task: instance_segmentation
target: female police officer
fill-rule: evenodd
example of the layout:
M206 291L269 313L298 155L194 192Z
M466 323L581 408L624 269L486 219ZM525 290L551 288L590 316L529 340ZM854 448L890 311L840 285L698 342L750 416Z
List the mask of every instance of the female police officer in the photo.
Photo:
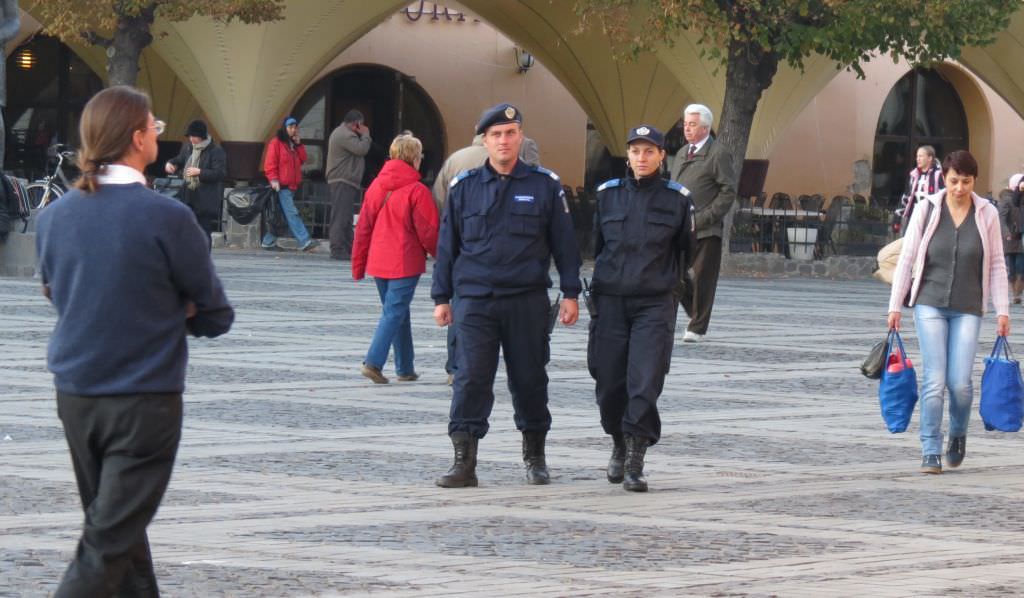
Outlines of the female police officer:
M694 248L693 209L688 190L677 183L663 179L660 174L665 155L663 133L647 124L632 129L627 139L630 176L606 182L598 187L595 220L595 261L592 291L593 306L588 349L588 367L596 383L596 393L603 429L615 440L607 472L608 482L621 483L627 491L647 491L642 465L647 447L659 441L661 427L656 402L661 392L671 356L678 303L673 292Z

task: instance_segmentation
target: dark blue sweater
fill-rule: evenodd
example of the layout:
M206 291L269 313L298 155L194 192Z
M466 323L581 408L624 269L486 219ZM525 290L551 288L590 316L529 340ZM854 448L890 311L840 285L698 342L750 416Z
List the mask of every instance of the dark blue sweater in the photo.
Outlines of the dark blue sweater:
M86 396L183 392L187 357L186 333L213 338L228 331L235 316L212 265L204 232L187 206L137 184L105 185L94 195L73 190L39 213L36 241L41 279L49 289L59 317L48 347L48 367L54 374L57 391ZM195 302L197 315L186 321L186 302Z

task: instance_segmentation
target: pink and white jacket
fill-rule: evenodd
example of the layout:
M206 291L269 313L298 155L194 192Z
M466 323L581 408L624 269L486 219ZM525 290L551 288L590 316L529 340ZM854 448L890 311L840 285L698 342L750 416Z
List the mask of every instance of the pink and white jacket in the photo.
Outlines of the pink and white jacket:
M914 211L904 236L901 253L894 273L888 312L900 311L909 288L910 292L909 305L914 306L917 297L928 246L937 228L941 212L941 202L945 199L946 190L942 190L923 199L932 203L932 210L923 205ZM991 298L997 314L1009 316L1008 283L998 211L988 200L972 193L975 210L975 221L979 231L983 248L982 309L984 314ZM929 215L928 223L923 221Z

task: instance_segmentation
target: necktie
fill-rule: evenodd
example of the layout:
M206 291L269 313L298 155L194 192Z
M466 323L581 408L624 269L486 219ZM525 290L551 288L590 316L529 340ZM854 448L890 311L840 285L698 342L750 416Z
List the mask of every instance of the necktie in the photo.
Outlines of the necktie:
M691 144L689 147L686 159L691 161L694 157L696 149L696 146Z

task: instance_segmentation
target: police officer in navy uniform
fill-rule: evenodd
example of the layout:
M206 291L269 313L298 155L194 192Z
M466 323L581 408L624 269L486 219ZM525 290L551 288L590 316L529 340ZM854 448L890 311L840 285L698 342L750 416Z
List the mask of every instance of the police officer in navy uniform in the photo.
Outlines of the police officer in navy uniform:
M695 247L693 206L687 189L661 177L661 166L665 158L664 135L653 126L642 125L632 129L627 137L629 177L607 181L598 187L594 240L595 263L590 298L594 306L589 329L588 368L596 383L596 398L604 431L613 437L614 447L607 471L608 482L621 483L627 491L647 491L642 469L646 448L660 440L661 424L656 404L670 363L678 303L674 291Z
M516 427L523 433L523 456L528 484L547 484L550 480L544 453L545 436L551 424L548 402L546 365L549 359L549 272L552 255L558 270L563 299L558 317L564 325L573 325L578 318L579 270L581 264L570 213L557 175L539 166L529 166L517 158L523 138L521 112L511 104L501 104L485 111L475 131L483 136L489 159L483 166L460 173L452 181L442 219L431 293L435 303L434 317L439 326L456 325L458 338L449 430L454 449L454 463L448 472L435 481L441 487L477 486L475 470L478 440L485 436L494 399L493 387L500 348L504 355ZM459 296L453 311L449 303L453 294Z

